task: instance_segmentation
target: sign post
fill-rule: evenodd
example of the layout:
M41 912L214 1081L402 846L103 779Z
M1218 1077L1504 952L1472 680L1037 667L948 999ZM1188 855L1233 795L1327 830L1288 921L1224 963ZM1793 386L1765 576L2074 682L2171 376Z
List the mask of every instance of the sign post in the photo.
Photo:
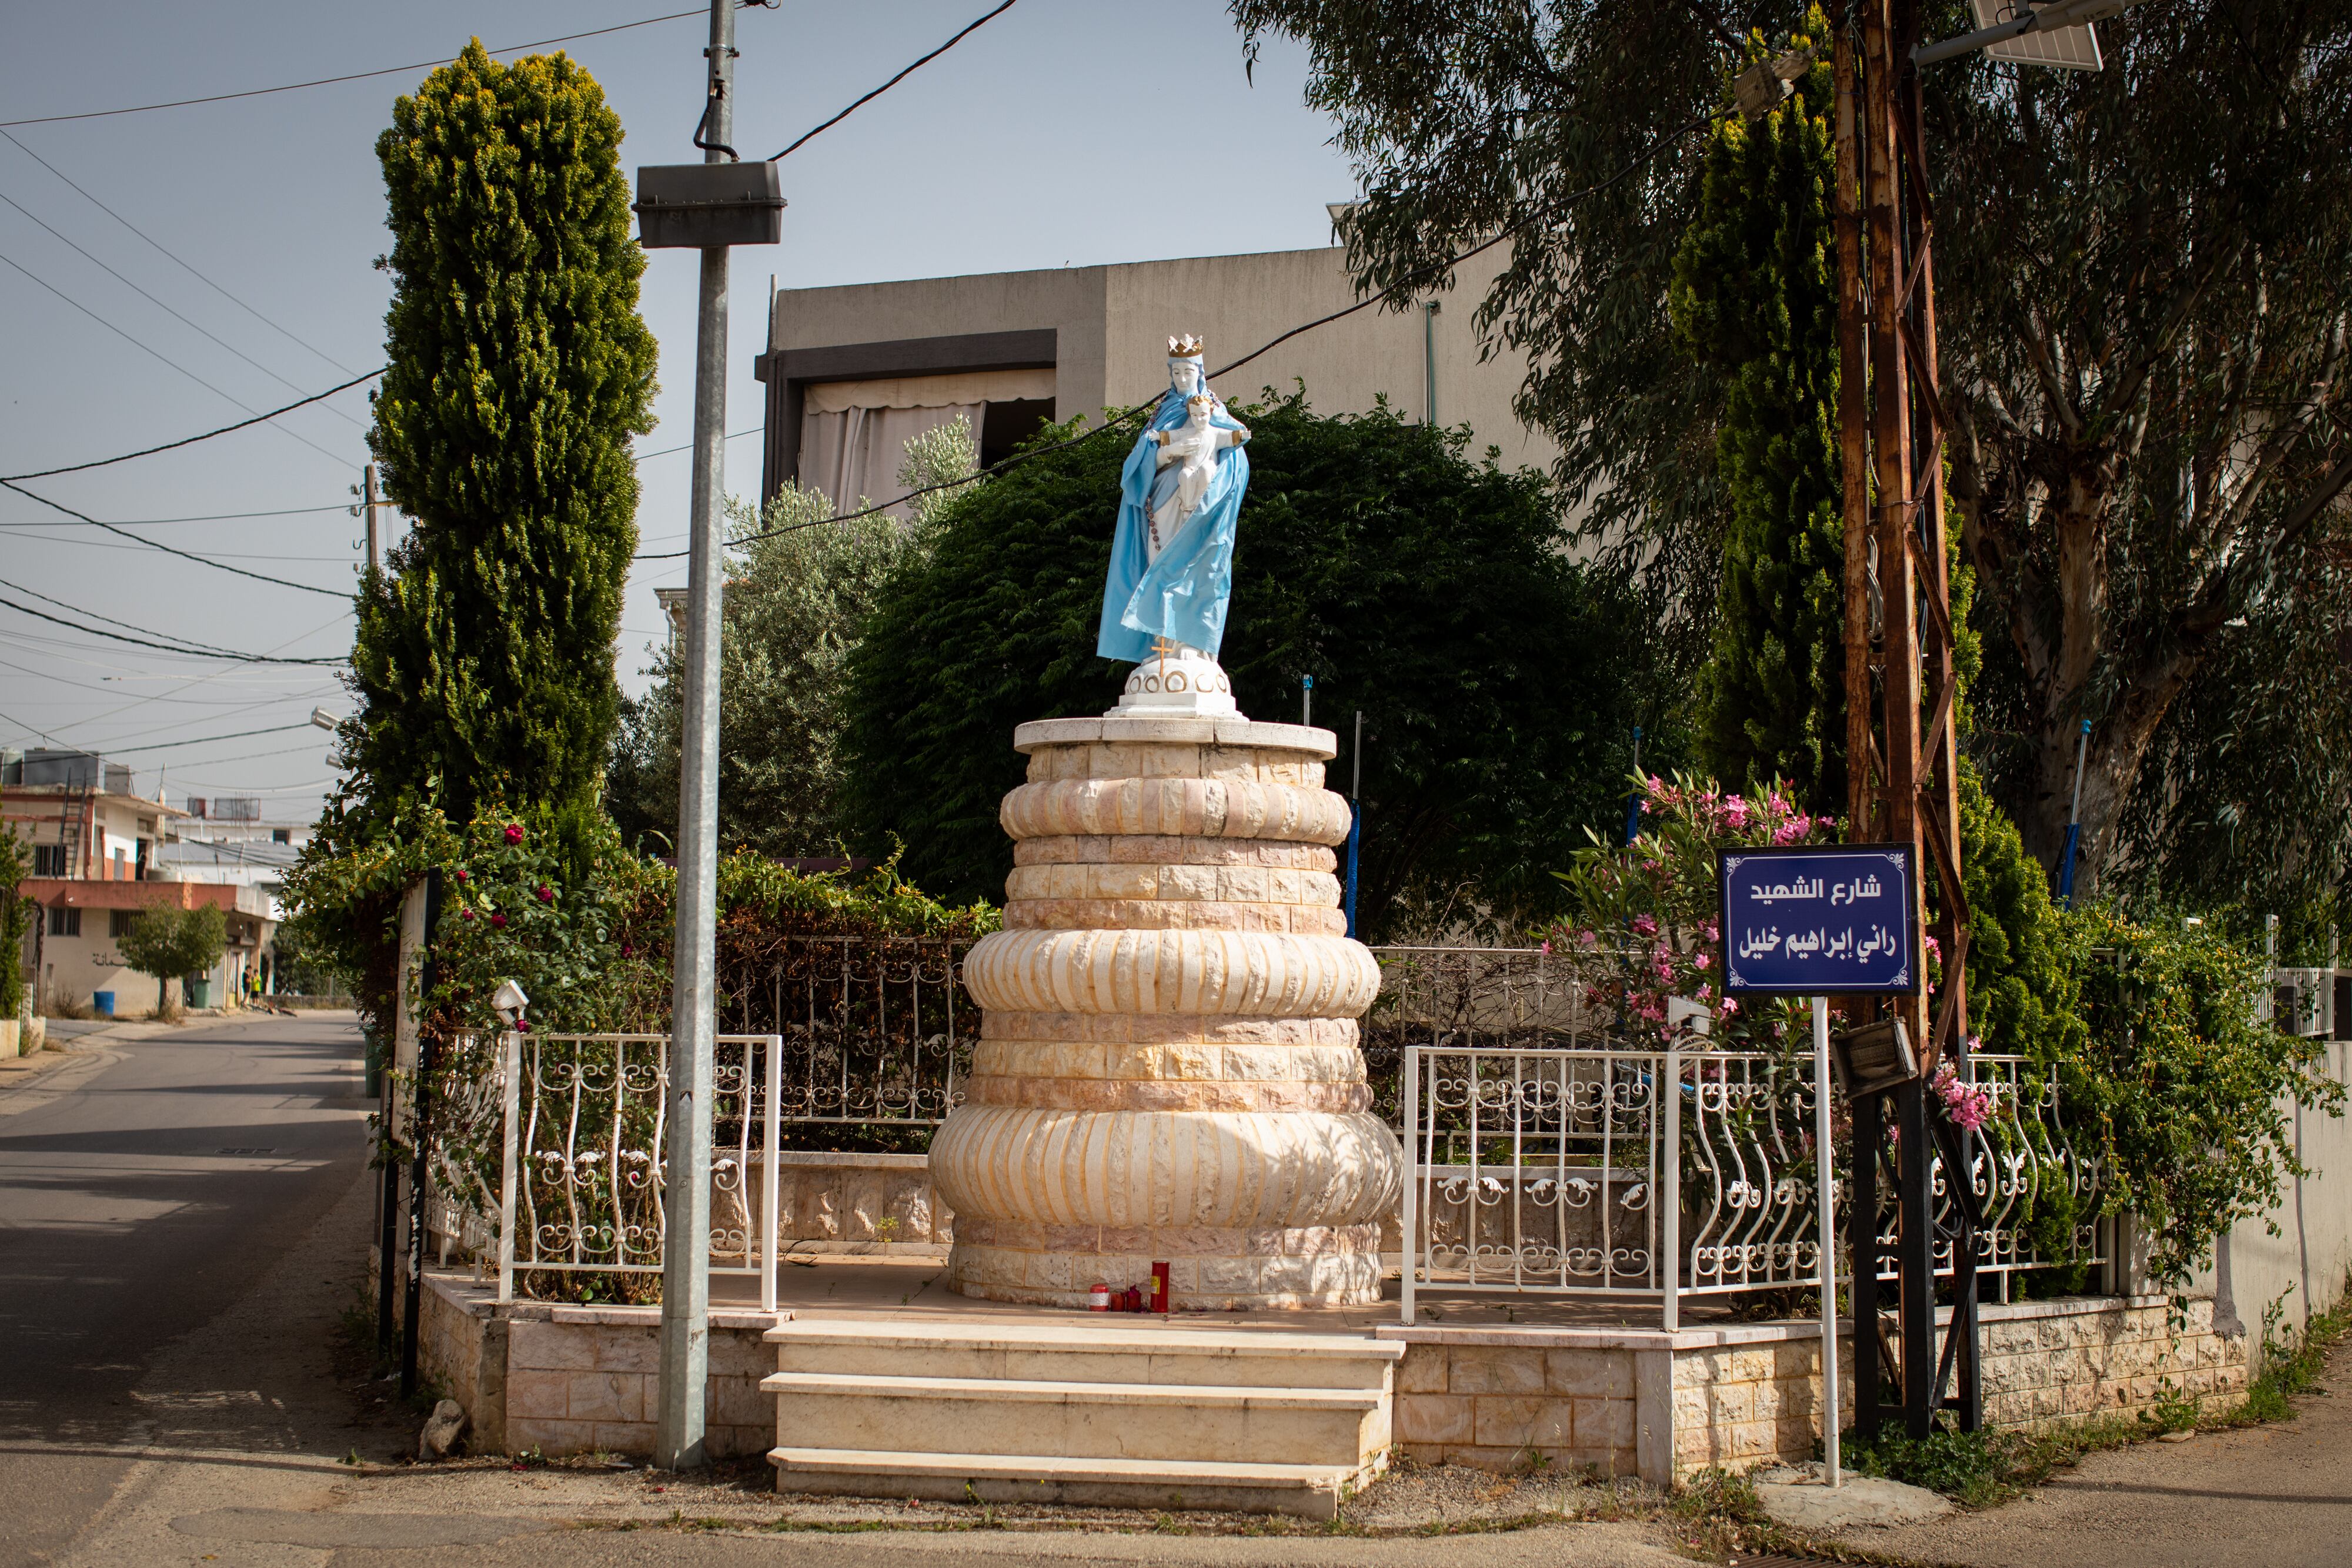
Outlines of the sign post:
M1832 1071L1827 998L1832 995L1916 995L1921 988L1915 856L1910 843L1730 850L1721 852L1719 878L1723 989L1726 996L1805 996L1811 998L1814 1070L1814 1124L1822 1368L1822 1437L1827 1484L1841 1485L1834 1202L1831 1139ZM1858 1304L1866 1294L1864 1270L1875 1278L1875 1249L1856 1246L1853 1272ZM1853 1200L1876 1206L1874 1183L1856 1182ZM1874 1216L1856 1216L1855 1236L1874 1235ZM1857 1317L1857 1335L1875 1332Z

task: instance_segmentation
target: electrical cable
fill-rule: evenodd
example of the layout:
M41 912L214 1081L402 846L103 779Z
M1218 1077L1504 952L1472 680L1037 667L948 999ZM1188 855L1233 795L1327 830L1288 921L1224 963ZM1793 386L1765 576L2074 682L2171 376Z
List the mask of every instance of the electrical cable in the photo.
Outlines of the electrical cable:
M1080 435L1014 455L962 477L918 487L884 505L765 530L727 541L727 548L736 548L813 527L854 520L881 513L917 497L959 487L994 476L1028 461L1090 441L1120 427L1139 414L1156 409L1168 393L1124 411ZM1249 363L1285 341L1379 304L1400 289L1444 272L1503 242L1540 215L1532 212L1506 225L1492 237L1434 264L1406 274L1350 306L1286 330L1237 359L1204 375L1203 380L1221 378ZM1693 131L1715 122L1731 110L1701 115L1666 133L1625 166L1601 180L1568 193L1542 214L1546 216L1623 182ZM635 560L666 560L689 557L692 549L635 555Z
M320 727L307 721L246 731L131 747L109 746L103 748L109 755L123 755L205 744L236 738L244 738ZM213 759L213 761L239 760L235 758ZM309 750L307 747L291 750Z
M0 483L79 472L189 445L272 420L278 416L351 389L384 373L383 366L338 385L276 409L256 413L247 419L187 437L121 455L54 468L0 476ZM227 517L289 515L273 513L224 514ZM211 520L200 519L159 519L155 521ZM305 508L301 510L321 510L330 508Z
M100 520L34 493L9 479L0 478L0 486L74 518L149 548L217 570L264 582L331 597L348 598L349 591L322 588L248 570L134 534L115 525Z
M4 138L40 166L168 259L255 319L343 374L352 375L352 368L268 317L163 245L7 131L0 130L0 138Z
M210 559L221 560L258 559L291 563L339 564L356 567L359 563L349 554L334 556L296 555L269 552L218 551ZM63 543L80 548L96 548L137 553L142 546L58 532L25 536L37 542ZM70 522L52 524L36 522L13 525L24 528L48 528L59 530L77 526Z
M0 192L0 199L80 256L184 325L280 384L299 392L301 386L277 372L184 315L101 260L5 193ZM328 410L353 424L359 423L340 409Z
M693 444L688 443L678 445L649 452L632 455L632 464L640 464L654 457L690 450ZM729 441L763 433L764 425L725 435L724 440Z
M115 527L146 527L216 520L236 520L334 512L350 512L352 503L343 502L328 505L296 508L144 519L122 519ZM65 526L39 521L15 521L0 520L0 528L52 528ZM29 477L34 476L17 476L10 477Z
M0 596L0 605L84 634L150 648L181 656L228 660L244 663L299 665L339 665L347 662L344 657L286 658L179 646L79 624Z
M446 57L412 65L381 68L279 86L95 111L86 111L0 121L0 129L110 117L257 97L432 68L450 63L452 57ZM597 29L487 50L491 55L507 54L606 35L692 16L708 16L707 7L660 16Z
M0 579L0 586L41 601L54 607L125 630L134 632L153 630L90 611L5 579ZM189 639L173 638L189 649L201 650L209 656L234 655L233 651Z
M147 354L246 412L254 413L250 406L106 319L2 253L0 261L84 315ZM348 464L348 460L280 425L280 432L337 462Z
M970 23L938 47L910 63L878 87L863 95L829 119L810 130L766 162L779 162L821 133L845 120L867 102L882 95L921 67L951 49L965 37L1012 7L1017 0L1003 0L995 7Z

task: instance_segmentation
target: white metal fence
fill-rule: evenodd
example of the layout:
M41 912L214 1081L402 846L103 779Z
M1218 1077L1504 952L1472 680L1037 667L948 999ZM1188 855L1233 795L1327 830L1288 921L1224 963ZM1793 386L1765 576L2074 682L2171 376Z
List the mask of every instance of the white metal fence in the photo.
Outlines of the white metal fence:
M456 1051L436 1124L431 1213L445 1262L451 1244L478 1258L497 1257L499 1300L512 1300L518 1273L659 1274L664 1265L668 1036L650 1033L509 1033L494 1037L460 1036L442 1047ZM715 1042L710 1245L712 1273L758 1277L763 1310L774 1310L777 1251L771 1218L777 1213L780 1096L771 1091L784 1065L779 1036L723 1034Z
M1817 1085L1811 1059L1708 1049L1696 1040L1690 1051L1407 1046L1403 1064L1406 1162L1402 1309L1411 1322L1421 1291L1548 1293L1657 1301L1664 1327L1676 1328L1685 1300L1821 1286L1821 1207L1813 1151ZM2108 1228L2096 1221L2098 1171L2074 1153L2060 1118L2055 1085L2034 1079L2022 1058L1978 1056L1967 1067L1992 1103L1987 1124L1966 1136L1967 1180L1979 1201L1978 1270L2002 1278L2028 1269L2104 1263ZM1929 1176L1939 1220L1958 1197L1938 1156ZM1881 1185L1889 1279L1895 1185L1891 1171ZM1836 1236L1844 1237L1843 1171L1830 1194ZM1952 1271L1951 1243L1939 1242L1937 1271ZM1840 1281L1851 1274L1843 1254L1832 1265ZM2066 1217L2053 1242L2051 1216Z

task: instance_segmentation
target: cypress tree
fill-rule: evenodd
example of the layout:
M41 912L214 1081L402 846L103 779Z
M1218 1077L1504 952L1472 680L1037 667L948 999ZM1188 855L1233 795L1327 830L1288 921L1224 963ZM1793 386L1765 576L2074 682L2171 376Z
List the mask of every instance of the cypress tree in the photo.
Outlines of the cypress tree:
M476 42L404 99L376 146L387 186L394 295L386 319L388 362L369 435L390 496L415 526L361 591L352 681L362 707L344 730L347 829L385 831L404 804L436 805L460 821L494 797L562 819L597 810L602 765L620 710L614 661L625 579L636 539L631 436L649 430L656 347L635 308L644 258L630 232L629 191L617 157L623 131L594 80L562 54L500 65Z
M1812 811L1844 811L1841 477L1837 433L1838 362L1832 197L1834 165L1830 70L1818 63L1784 106L1751 122L1730 117L1717 126L1706 156L1699 208L1676 254L1670 305L1678 337L1697 359L1721 371L1726 399L1717 444L1718 474L1728 500L1717 632L1698 694L1696 737L1703 760L1728 785L1789 779ZM1827 37L1818 11L1807 18L1811 37ZM1758 34L1750 56L1766 53Z

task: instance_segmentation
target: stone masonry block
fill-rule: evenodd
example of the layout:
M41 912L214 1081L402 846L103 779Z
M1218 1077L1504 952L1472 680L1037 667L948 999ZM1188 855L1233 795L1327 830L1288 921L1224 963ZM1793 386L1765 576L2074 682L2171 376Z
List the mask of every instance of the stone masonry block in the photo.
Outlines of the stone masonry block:
M1491 1447L1566 1447L1573 1441L1573 1401L1546 1397L1492 1395L1475 1398L1475 1437L1477 1445Z
M1406 1354L1397 1367L1395 1385L1399 1394L1444 1393L1447 1389L1448 1369L1448 1352L1445 1346L1433 1344L1412 1343L1408 1345Z
M572 1372L539 1370L509 1369L507 1385L509 1426L511 1436L517 1422L526 1420L542 1421L564 1419L568 1414L568 1389Z
M595 1349L591 1336L576 1325L517 1321L512 1323L509 1346L509 1366L516 1371L588 1370L595 1365Z
M1631 1450L1634 1447L1636 1425L1635 1406L1631 1397L1622 1398L1579 1398L1573 1401L1574 1440L1580 1448Z
M1449 1391L1457 1394L1540 1394L1547 1388L1545 1353L1534 1348L1461 1346L1452 1348L1448 1376Z
M1546 1386L1555 1394L1630 1400L1633 1397L1634 1379L1633 1355L1627 1351L1577 1349L1545 1353Z
M648 1379L641 1374L576 1373L568 1375L567 1396L567 1416L574 1421L632 1422L646 1419L646 1388Z
M1468 1444L1474 1433L1474 1401L1465 1396L1416 1394L1396 1398L1396 1430L1399 1440L1415 1444Z

